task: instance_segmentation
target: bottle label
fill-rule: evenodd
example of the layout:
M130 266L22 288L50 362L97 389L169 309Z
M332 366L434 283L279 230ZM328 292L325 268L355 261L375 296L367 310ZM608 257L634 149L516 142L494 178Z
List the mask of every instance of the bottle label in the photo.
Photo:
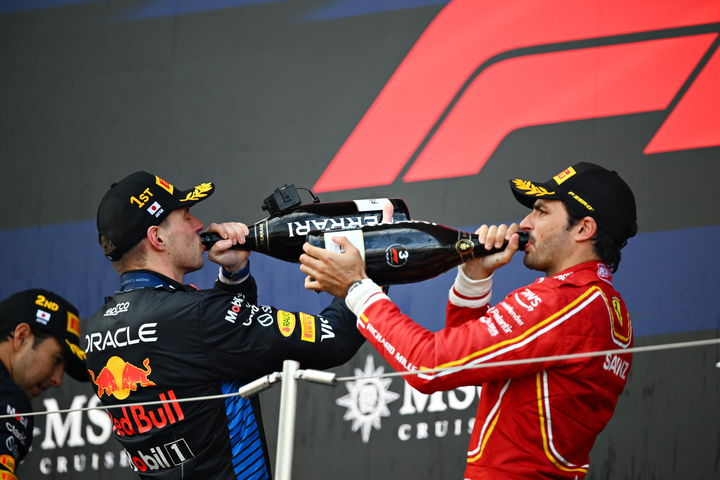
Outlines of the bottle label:
M256 246L262 249L268 249L269 245L267 239L267 219L255 226L256 231L255 232L256 242Z
M407 249L403 246L396 243L391 245L386 249L385 254L386 263L392 267L401 267L406 264L410 255Z
M458 254L463 255L470 254L468 253L473 253L474 249L474 244L472 240L468 238L460 238L456 243L455 248Z
M287 223L288 237L305 236L311 231L318 230L360 229L364 226L371 226L378 225L381 220L381 215L377 213L372 214L350 215L346 215L334 217L320 217L316 219L299 222L296 221Z
M325 232L323 236L326 250L338 253L344 253L343 247L332 240L332 237L344 237L348 239L350 243L358 249L363 260L365 260L365 249L362 230L349 230L343 231Z
M353 200L357 207L358 212L373 211L381 211L385 205L391 201L387 198L375 198L371 199L367 199Z

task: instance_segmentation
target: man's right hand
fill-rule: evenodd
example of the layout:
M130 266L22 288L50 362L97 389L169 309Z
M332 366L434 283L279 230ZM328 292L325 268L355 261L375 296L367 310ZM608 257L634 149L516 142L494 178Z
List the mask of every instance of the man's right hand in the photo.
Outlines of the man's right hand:
M344 298L350 285L357 280L368 278L364 269L364 263L357 248L346 238L337 236L331 238L344 249L344 253L337 253L305 243L303 249L305 253L300 256L300 270L307 275L305 282L305 288L310 290L327 292L338 298Z
M247 225L239 222L227 222L219 224L211 223L206 231L217 233L222 239L215 243L208 252L208 259L216 264L220 265L228 271L231 272L240 270L246 266L251 251L239 250L232 250L232 246L245 243L245 239L249 232Z
M331 237L334 242L341 246L344 253L337 253L305 243L303 249L305 253L300 256L300 270L307 275L304 285L306 289L317 291L324 291L340 298L344 298L349 287L353 282L367 277L364 267L364 263L357 248L344 236ZM394 208L391 202L387 202L383 207L381 223L386 224L393 223Z
M489 250L493 248L501 248L504 242L508 239L509 243L505 250L488 256L476 258L465 263L461 267L466 275L472 279L477 280L486 278L492 275L495 270L510 262L512 257L518 249L519 242L518 225L514 223L508 226L504 224L498 225L481 225L475 232L479 237L480 243L484 245L485 249Z

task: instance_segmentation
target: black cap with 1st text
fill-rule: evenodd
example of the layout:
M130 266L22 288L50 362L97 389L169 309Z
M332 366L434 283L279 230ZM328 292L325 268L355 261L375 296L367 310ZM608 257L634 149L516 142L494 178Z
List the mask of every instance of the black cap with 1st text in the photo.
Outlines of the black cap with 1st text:
M179 208L189 207L209 197L214 192L214 185L209 182L202 183L189 190L180 190L162 178L144 171L139 171L131 174L111 186L101 201L97 214L97 225L99 236L103 236L112 242L115 248L105 254L113 261L117 260L144 238L149 227L160 224L171 212Z

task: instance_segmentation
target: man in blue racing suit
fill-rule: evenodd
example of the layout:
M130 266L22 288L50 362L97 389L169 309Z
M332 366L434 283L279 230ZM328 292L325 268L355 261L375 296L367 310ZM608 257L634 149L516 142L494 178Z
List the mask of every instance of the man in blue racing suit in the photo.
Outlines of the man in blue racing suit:
M183 192L158 176L137 171L112 186L101 201L97 217L100 244L121 277L120 291L107 298L104 306L87 320L83 346L87 354L87 367L97 395L105 406L160 400L167 402L159 405L137 405L109 408L115 435L129 455L134 470L141 478L166 479L270 479L270 467L257 398L245 399L237 396L208 400L177 403L177 399L236 392L245 383L282 368L283 359L297 359L304 368L327 368L347 362L364 342L355 327L355 316L337 299L318 315L279 310L273 307L257 305L256 285L249 268L248 252L231 249L234 244L243 243L248 232L246 224L232 222L209 225L208 230L223 237L208 251L208 259L221 266L213 289L203 290L182 283L185 274L203 267L203 248L198 235L204 225L188 211L192 205L208 197L214 191L213 183L204 183Z

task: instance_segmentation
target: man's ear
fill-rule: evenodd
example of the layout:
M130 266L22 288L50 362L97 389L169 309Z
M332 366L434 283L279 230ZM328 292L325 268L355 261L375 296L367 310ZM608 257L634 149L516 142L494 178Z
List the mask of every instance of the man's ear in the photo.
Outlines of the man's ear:
M162 231L158 226L149 226L146 232L146 238L152 247L153 249L161 251L165 249L165 244Z
M575 239L578 241L583 241L592 240L596 236L598 229L596 220L590 216L586 216L579 221L575 226Z
M12 341L13 347L15 351L20 350L25 343L34 341L34 336L30 327L28 323L23 322L17 325L14 330Z

